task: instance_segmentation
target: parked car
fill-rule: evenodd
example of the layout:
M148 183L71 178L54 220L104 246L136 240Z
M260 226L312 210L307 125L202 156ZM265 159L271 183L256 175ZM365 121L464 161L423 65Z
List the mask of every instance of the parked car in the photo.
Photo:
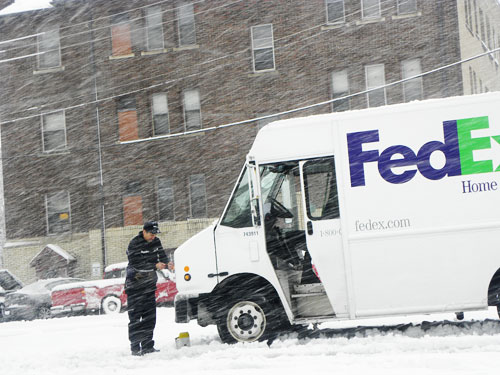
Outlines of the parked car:
M113 264L105 268L104 276L102 280L92 280L62 285L54 288L51 294L52 304L51 313L54 315L72 315L80 313L102 312L106 314L118 313L124 310L127 304L127 296L124 290L127 262ZM167 270L162 271L158 271L158 278L156 296L157 305L173 305L173 303L177 290L173 274Z
M45 319L51 317L51 293L52 289L59 285L80 281L83 280L76 278L54 278L39 280L16 291L9 293L5 296L5 316L6 320L20 320L25 319L29 320L38 318Z
M4 320L5 302L5 295L10 292L17 290L23 287L22 282L17 279L12 273L5 269L0 269L0 322Z

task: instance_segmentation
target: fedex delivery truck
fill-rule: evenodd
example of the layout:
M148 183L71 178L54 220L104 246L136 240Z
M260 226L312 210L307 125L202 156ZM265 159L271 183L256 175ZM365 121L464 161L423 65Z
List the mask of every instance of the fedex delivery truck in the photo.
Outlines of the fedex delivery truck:
M277 121L259 131L230 198L219 220L184 243L175 253L177 271L176 322L196 319L200 325L216 324L221 338L225 342L261 340L288 326L333 320L435 312L460 312L500 306L500 92L478 95L432 100L361 110Z

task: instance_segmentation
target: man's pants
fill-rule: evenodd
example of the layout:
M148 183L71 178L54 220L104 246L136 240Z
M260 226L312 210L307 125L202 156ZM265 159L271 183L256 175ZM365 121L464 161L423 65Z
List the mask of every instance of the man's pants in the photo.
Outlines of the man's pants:
M131 350L137 352L142 349L143 350L154 348L153 333L156 323L156 308L155 291L150 289L149 290L135 291L132 293L128 294L128 307L129 323L128 327L129 333L129 338L131 345Z

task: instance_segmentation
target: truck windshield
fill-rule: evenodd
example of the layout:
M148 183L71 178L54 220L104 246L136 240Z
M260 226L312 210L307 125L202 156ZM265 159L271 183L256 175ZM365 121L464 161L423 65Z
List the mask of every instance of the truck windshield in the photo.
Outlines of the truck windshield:
M250 197L248 175L248 171L246 167L240 178L237 189L236 189L224 216L221 222L221 225L237 228L252 227L252 223L250 203Z

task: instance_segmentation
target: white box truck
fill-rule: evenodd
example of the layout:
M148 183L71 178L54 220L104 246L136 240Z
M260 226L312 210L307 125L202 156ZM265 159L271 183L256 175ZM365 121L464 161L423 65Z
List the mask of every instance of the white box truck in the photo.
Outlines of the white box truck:
M200 325L216 324L222 340L228 342L261 340L290 325L322 322L328 320L439 312L460 312L500 306L500 92L479 95L422 101L362 110L277 121L259 131L233 192L219 220L181 245L175 252L178 293L175 300L176 322L197 319Z

